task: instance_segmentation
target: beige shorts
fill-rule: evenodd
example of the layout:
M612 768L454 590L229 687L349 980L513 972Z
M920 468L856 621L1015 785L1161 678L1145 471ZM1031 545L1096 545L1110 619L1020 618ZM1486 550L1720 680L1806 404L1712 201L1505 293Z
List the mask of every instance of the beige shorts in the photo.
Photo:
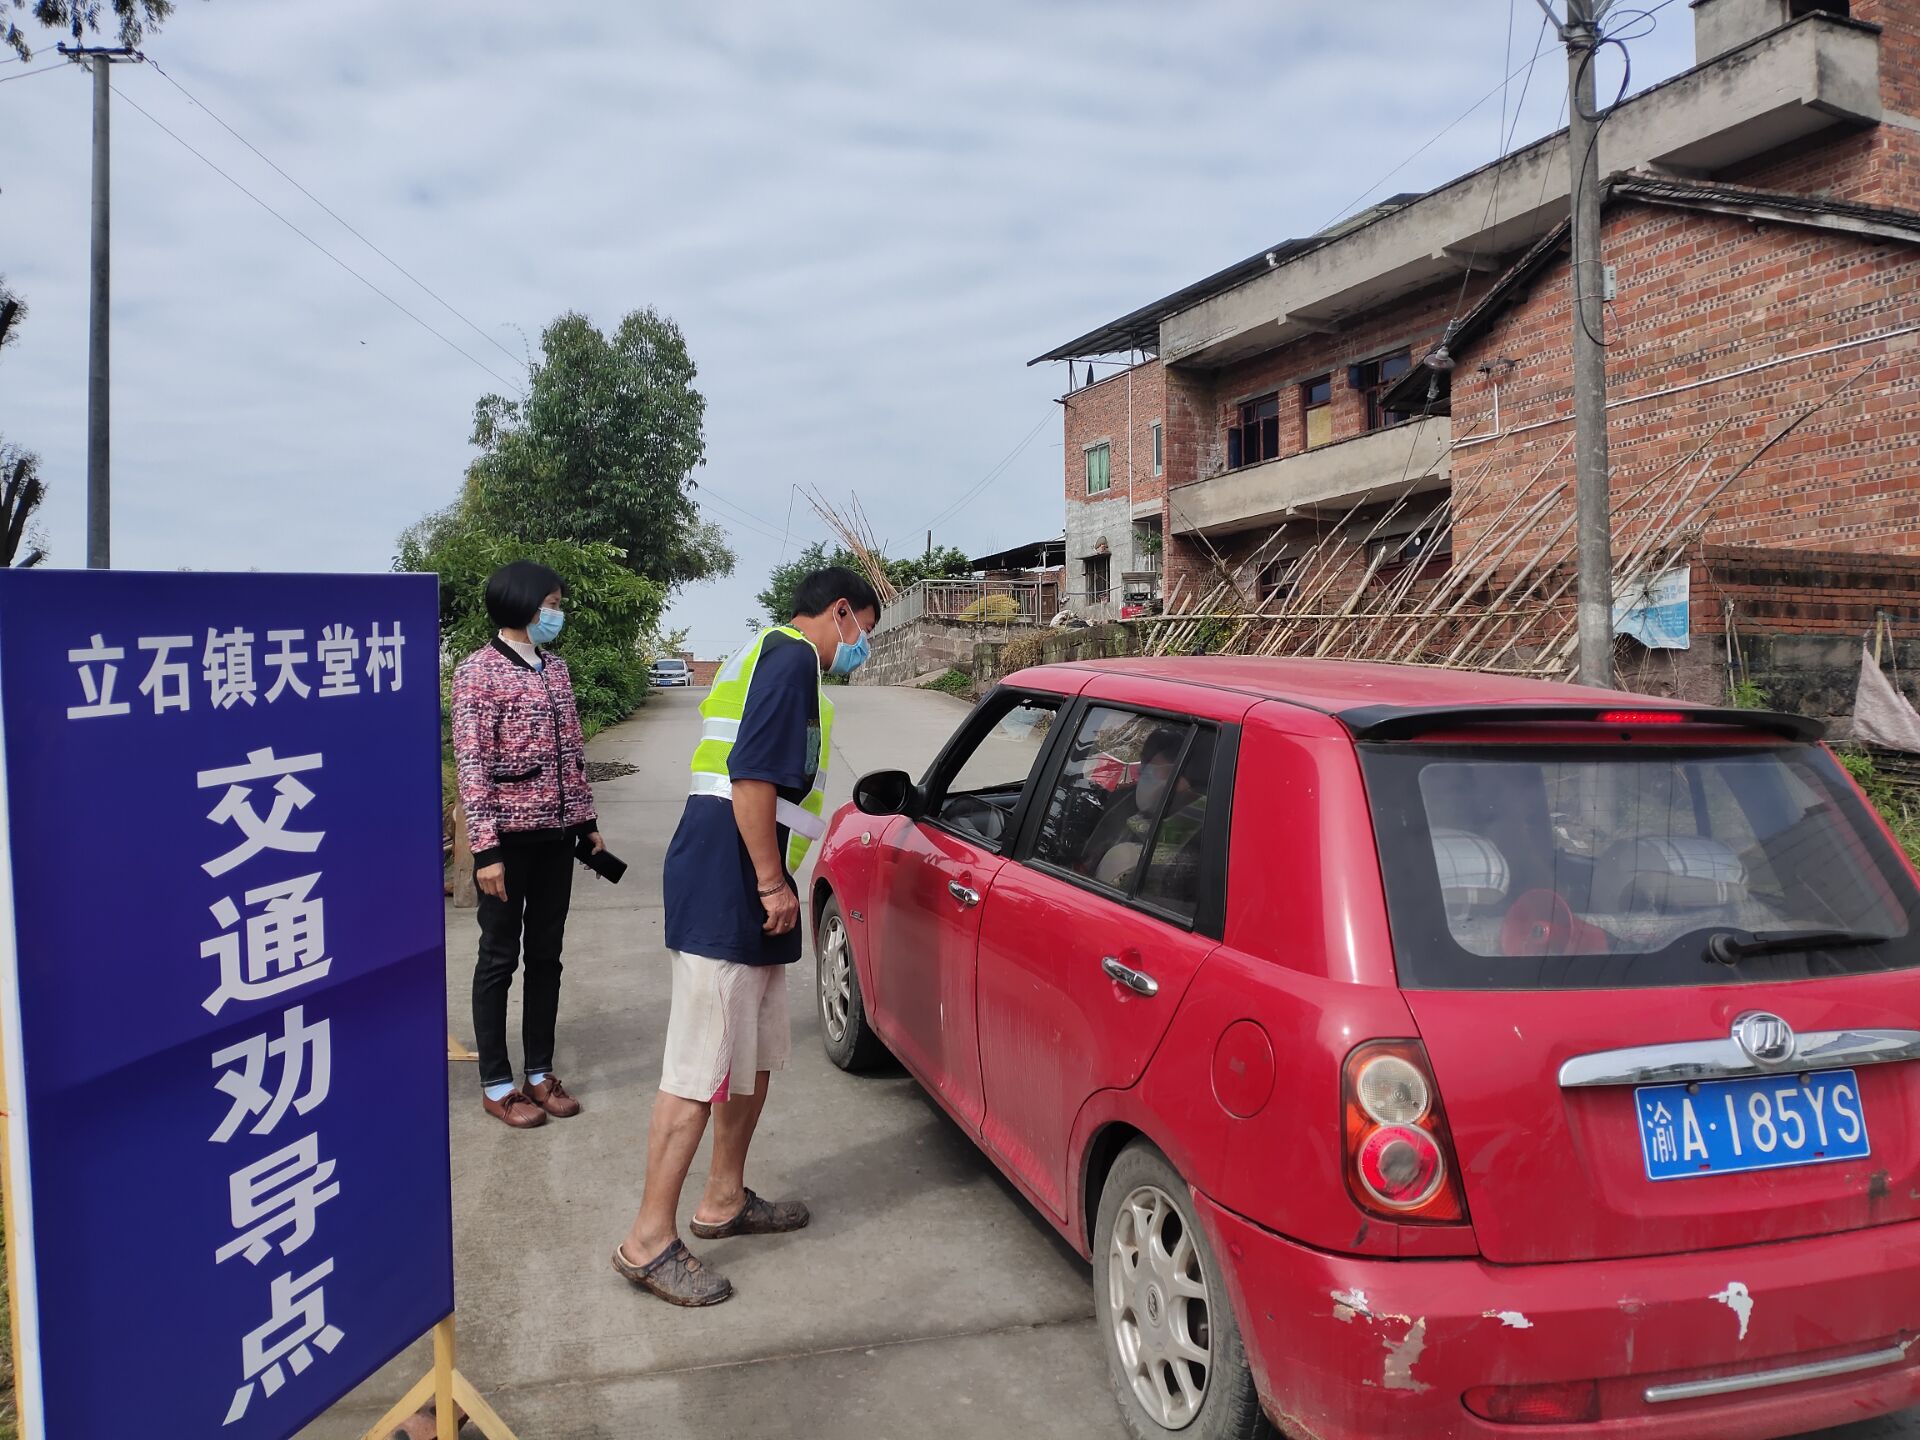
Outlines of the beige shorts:
M786 965L752 966L671 950L672 996L665 1041L661 1090L684 1099L715 1103L756 1093L758 1072L786 1069L792 1055Z

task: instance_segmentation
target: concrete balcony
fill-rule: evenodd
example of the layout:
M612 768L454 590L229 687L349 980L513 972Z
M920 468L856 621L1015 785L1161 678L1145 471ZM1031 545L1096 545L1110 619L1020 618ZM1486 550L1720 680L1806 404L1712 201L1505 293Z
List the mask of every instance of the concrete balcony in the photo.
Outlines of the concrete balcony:
M1349 318L1458 275L1468 262L1482 266L1531 244L1566 216L1571 185L1564 130L1359 228L1163 320L1160 353L1167 364L1215 368L1334 327ZM1601 129L1599 167L1603 176L1651 166L1696 177L1713 174L1836 124L1863 126L1881 121L1879 28L1815 12L1743 44L1624 102Z
M1221 534L1273 525L1320 508L1343 510L1360 503L1443 486L1450 480L1451 421L1441 416L1355 437L1169 489L1171 530L1176 534Z

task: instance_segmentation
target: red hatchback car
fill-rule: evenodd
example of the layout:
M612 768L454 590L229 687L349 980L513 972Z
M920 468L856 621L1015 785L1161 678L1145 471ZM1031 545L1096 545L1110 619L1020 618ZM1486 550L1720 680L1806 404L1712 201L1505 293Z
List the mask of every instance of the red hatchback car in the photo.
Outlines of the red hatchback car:
M813 889L820 1002L831 1059L855 1070L891 1051L1093 1265L1097 1316L1124 1420L1135 1435L1351 1437L1519 1436L1774 1437L1900 1409L1920 1392L1920 962L1915 875L1809 722L1499 677L1327 662L1175 659L1041 667L1014 675L979 705L923 777L868 775L830 825Z

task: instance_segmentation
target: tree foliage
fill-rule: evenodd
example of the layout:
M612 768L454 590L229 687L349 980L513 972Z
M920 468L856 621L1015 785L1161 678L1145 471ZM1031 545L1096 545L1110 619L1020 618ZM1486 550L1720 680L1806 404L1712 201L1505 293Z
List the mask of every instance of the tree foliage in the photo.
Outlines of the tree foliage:
M496 533L533 535L616 547L628 569L669 589L732 572L734 557L718 527L702 520L693 499L692 471L704 462L704 399L693 384L697 371L675 322L650 309L629 313L609 335L578 313L563 314L546 328L525 398L488 395L477 404L472 442L483 451L472 467L472 506L483 522Z
M769 624L783 624L795 616L793 597L801 580L812 571L835 564L863 574L855 556L842 546L829 547L825 541L816 541L771 573L767 586L756 597ZM901 591L922 579L970 575L972 562L964 551L945 545L927 554L883 561L890 582Z
M34 452L9 444L0 436L0 567L29 568L40 565L48 556L44 546L34 541L33 520L45 497L45 486L38 473L39 458ZM0 276L0 350L17 338L19 324L27 313L24 305Z
M424 520L403 536L395 569L439 575L442 641L456 660L487 644L495 630L484 604L485 581L498 567L522 557L549 566L568 583L565 629L553 648L568 661L584 728L591 734L630 715L646 691L648 657L642 641L654 632L667 600L664 586L632 573L614 546L554 539L529 543L490 529L459 505Z
M30 11L32 19L51 29L61 29L73 36L101 33L103 18L113 25L119 44L130 48L139 45L148 27L158 27L174 12L174 0L11 0L11 12ZM33 53L26 34L19 25L14 13L4 16L5 42L23 59L31 59Z

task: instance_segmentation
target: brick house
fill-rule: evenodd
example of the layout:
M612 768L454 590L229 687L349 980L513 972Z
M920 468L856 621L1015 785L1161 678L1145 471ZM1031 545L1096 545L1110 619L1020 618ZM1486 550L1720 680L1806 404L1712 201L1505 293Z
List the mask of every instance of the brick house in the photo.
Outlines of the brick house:
M1616 106L1601 130L1598 163L1609 184L1601 245L1614 292L1608 308L1609 436L1616 498L1708 439L1712 455L1745 457L1783 422L1875 357L1875 372L1780 443L1717 500L1692 579L1694 633L1718 633L1730 600L1750 628L1859 634L1880 610L1920 604L1920 0L1693 0L1697 66ZM1380 561L1437 568L1473 546L1475 518L1447 513L1456 472L1513 491L1554 463L1571 479L1571 452L1553 460L1571 426L1565 131L1421 196L1397 196L1323 234L1285 243L1051 351L1041 361L1147 357L1064 397L1069 584L1096 592L1114 571L1117 540L1158 529L1165 590L1231 575L1251 598L1282 592L1293 561L1330 529L1369 534ZM1130 467L1131 496L1113 493L1122 438L1154 463ZM1453 369L1422 364L1443 343Z

